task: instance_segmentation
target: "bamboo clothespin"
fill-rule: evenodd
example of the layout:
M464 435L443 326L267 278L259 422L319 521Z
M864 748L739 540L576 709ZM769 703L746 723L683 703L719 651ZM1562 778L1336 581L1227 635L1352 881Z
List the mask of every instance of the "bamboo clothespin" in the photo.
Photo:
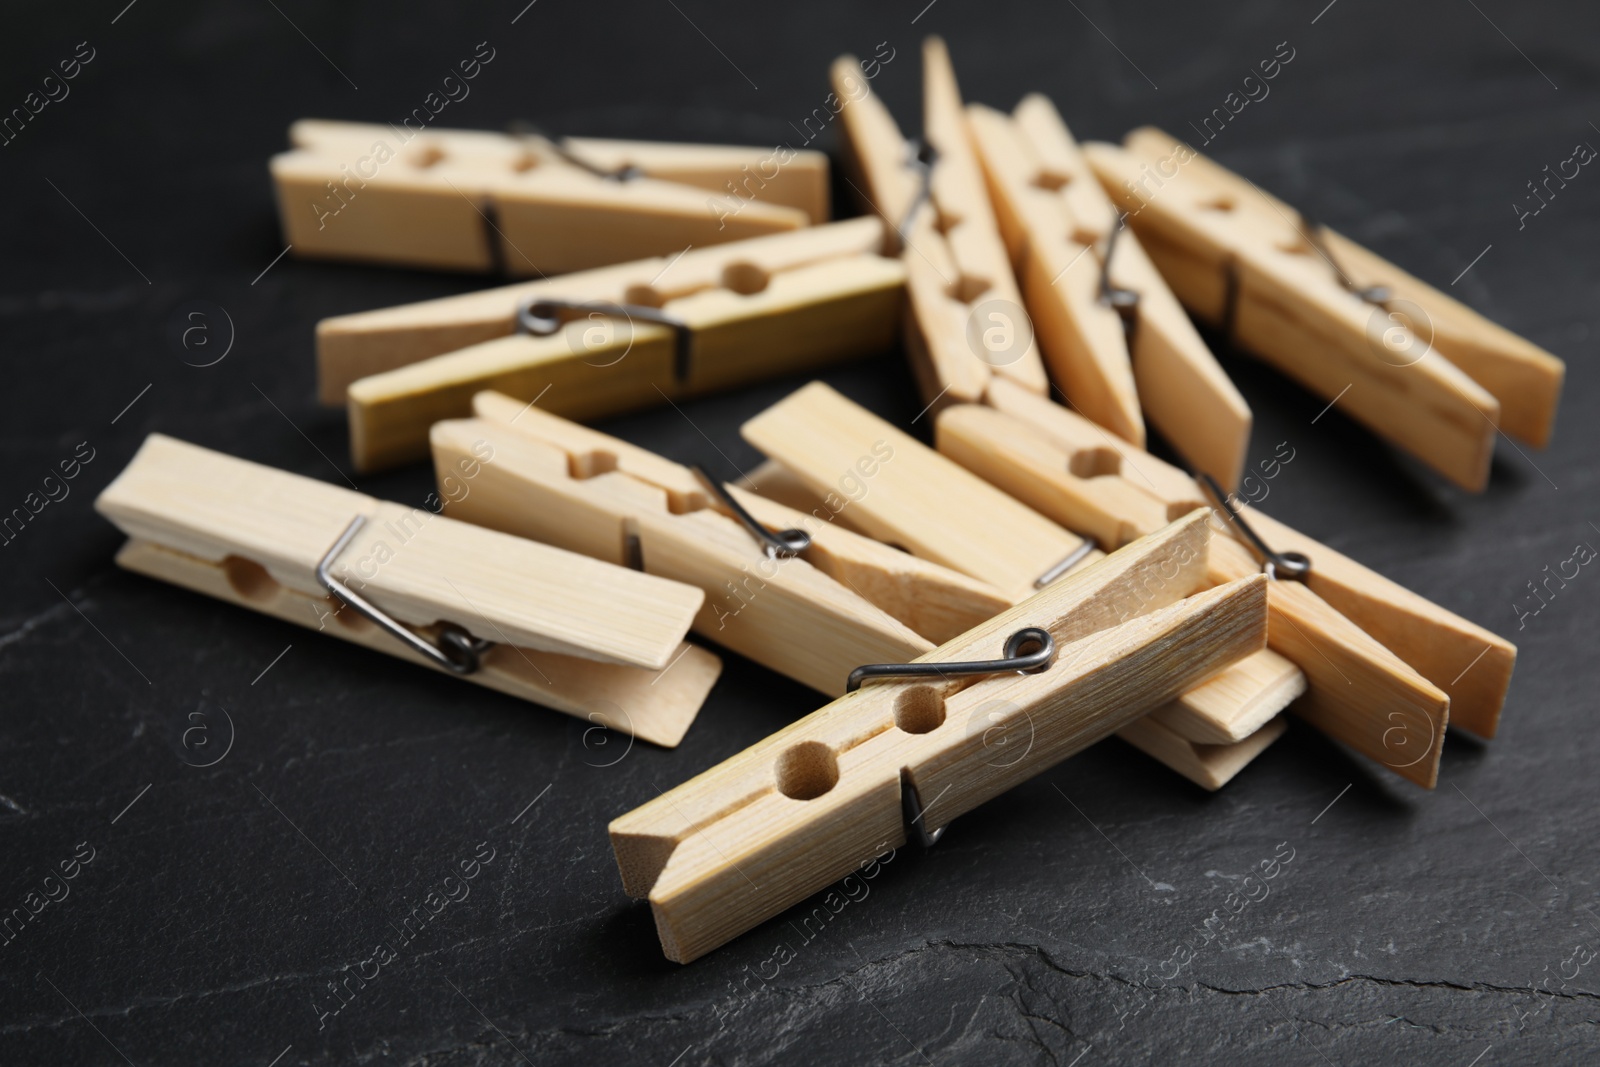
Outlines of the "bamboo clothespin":
M1542 448L1550 436L1564 374L1563 362L1294 209L1161 131L1147 127L1129 133L1123 146L1100 144L1084 146L1091 165L1186 308L1251 351L1450 480L1471 491L1485 488L1497 427Z
M460 501L447 504L449 515L702 588L707 596L693 624L697 633L833 697L841 695L849 671L863 660L908 661L1009 606L1009 600L983 584L832 525L825 509L819 516L796 512L737 489L730 505L692 471L643 449L489 391L474 398L475 419L440 421L430 434L441 481L486 445L495 451ZM751 527L735 516L734 505L751 513Z
M923 47L925 147L905 139L884 104L872 93L858 60L849 55L836 60L830 71L851 163L860 176L869 205L898 235L910 306L906 344L926 403L981 401L991 381L1004 378L1041 395L1049 387L1039 353L1023 317L1022 302L965 127L960 96L944 45L938 38L928 38Z
M931 37L924 45L925 122L933 156L920 185L912 151L850 56L835 62L832 75L846 135L874 210L902 232L910 307L908 341L924 400L932 407L981 402L1000 407L1011 394L1046 394L1045 365L1068 399L1123 439L1142 446L1146 437L1139 390L1148 389L1153 417L1185 453L1203 457L1229 485L1240 468L1249 433L1250 413L1133 239L1110 257L1110 271L1102 270L1117 228L1115 213L1091 180L1064 125L1043 98L1030 98L1019 108L1015 128L984 119L993 112L963 108L948 54L941 40ZM1133 356L1114 302L1126 303L1136 293L1138 302ZM1016 262L1024 283L1021 292L1011 271ZM1090 258L1086 252L1103 243L1105 250ZM1085 255L1082 271L1072 258Z
M130 537L116 559L125 568L474 681L670 748L679 742L721 670L717 656L682 641L704 595L697 589L393 503L154 434L97 500L95 508ZM493 449L479 449L457 472L468 491Z
M1024 98L1012 115L970 104L965 114L1043 355L1074 410L1134 443L1143 441L1142 413L1190 463L1213 474L1228 489L1234 488L1245 462L1252 422L1249 407L1200 337L1177 300L1096 179L1072 135L1049 99L1035 93Z
M889 349L896 339L904 269L882 255L884 228L876 219L862 218L566 276L323 320L318 327L319 391L324 402L348 405L353 461L364 472L426 456L428 427L442 419L467 416L474 393L491 388L571 418L587 420Z
M1495 734L1517 652L1512 644L1230 497L1225 500L1160 459L1123 444L1114 452L1106 448L1104 431L1073 413L1032 396L1013 398L1014 411L1030 404L1040 409L1020 418L972 405L949 408L937 419L938 450L1047 516L1111 548L1185 513L1214 508L1210 580L1228 582L1271 563L1281 579L1269 586L1269 645L1303 670L1308 690L1293 708L1321 730L1417 784L1434 787L1447 723L1488 738Z
M610 834L626 893L649 899L664 953L681 964L696 959L834 882L865 860L915 839L928 844L950 821L1125 726L1186 688L1263 646L1265 583L1259 576L1190 596L1205 581L1206 523L1198 516L1185 519L1066 577L1036 595L921 657L910 666L918 678L863 686L710 770L611 822ZM911 674L878 666L855 671L856 680Z
M754 148L523 136L464 130L403 130L387 125L301 120L290 127L291 150L272 158L271 165L285 238L299 256L373 261L407 266L482 271L501 268L514 275L557 274L807 226L828 218L828 166L824 153L792 150L780 166L773 151Z
M881 541L989 584L1015 603L1102 554L1091 539L1087 541L816 381L744 424L741 435L785 470L791 482L773 491L792 505L838 492L841 476L850 471L863 488L839 513L839 520ZM1262 650L1163 707L1124 738L1209 790L1218 788L1281 733L1284 726L1273 717L1305 689L1301 671L1274 651ZM879 440L888 443L894 455L870 477L859 477L857 463ZM758 491L769 492L770 472L756 472ZM1125 523L1115 547L1138 536ZM1055 409L1059 407L1037 395L1027 394L1034 403Z

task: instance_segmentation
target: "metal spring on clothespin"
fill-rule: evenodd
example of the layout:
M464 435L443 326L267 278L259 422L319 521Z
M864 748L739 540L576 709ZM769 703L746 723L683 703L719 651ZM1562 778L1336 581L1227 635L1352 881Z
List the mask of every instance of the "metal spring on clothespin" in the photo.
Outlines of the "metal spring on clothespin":
M992 660L948 662L924 662L897 664L870 664L855 668L848 677L846 692L856 692L864 682L888 678L944 678L1013 672L1038 673L1048 669L1054 661L1056 650L1054 638L1048 631L1035 626L1015 631L1004 645L1004 658ZM929 848L941 838L947 826L929 832L925 824L925 811L919 792L911 778L909 768L902 768L900 774L902 813L908 840Z
M926 828L925 813L919 792L911 776L909 768L902 768L900 772L900 782L903 820L908 839L915 842L924 849L929 848L938 842L943 835L948 826L942 826L931 831Z
M1037 673L1048 669L1053 662L1056 650L1053 636L1046 630L1035 626L1015 631L1005 642L1003 658L990 660L947 662L924 662L864 665L856 668L848 675L846 692L854 692L865 682L888 678L943 678L1012 672Z
M902 240L906 240L906 235L920 208L930 202L932 173L939 160L938 150L930 143L915 138L908 141L906 145L907 154L905 166L918 172L919 184L917 193L896 228Z
M635 320L668 327L674 330L674 378L680 383L688 380L692 367L693 330L688 323L659 309L641 305L621 304L605 301L575 301L556 298L532 297L517 305L518 330L534 336L553 336L568 321L578 316L564 316L562 312L586 312L616 319L626 319L630 324Z
M1114 285L1111 280L1111 264L1120 233L1126 228L1126 213L1119 213L1117 225L1108 236L1101 264L1099 283L1099 302L1117 312L1123 323L1125 334L1131 335L1136 326L1140 295L1138 291Z
M1033 586L1037 589L1042 589L1069 571L1085 558L1095 549L1094 541L1086 540L1036 579Z
M519 139L535 141L567 162L601 178L621 182L627 182L644 176L643 170L635 165L629 164L614 170L610 170L597 166L571 150L567 138L552 137L536 125L520 120L516 120L508 124L508 132Z
M1004 659L974 659L970 661L917 664L867 664L850 671L850 680L845 681L845 693L853 693L866 681L874 681L880 678L953 678L1011 672L1036 673L1048 670L1056 659L1056 638L1036 625L1030 625L1006 638ZM901 816L906 824L906 839L930 849L945 834L948 824L931 831L923 818L922 794L910 775L910 768L901 767Z
M1209 493L1229 515L1231 521L1235 522L1263 558L1263 570L1270 579L1286 579L1304 581L1311 569L1311 560L1300 552L1277 552L1269 547L1231 503L1219 484L1209 474L1201 473L1198 477Z
M1386 307L1393 296L1392 290L1386 285L1356 286L1340 266L1323 238L1324 226L1302 210L1297 231L1332 270L1342 288L1365 301L1379 307ZM1224 301L1221 330L1229 345L1237 347L1235 332L1241 285L1239 264L1230 257L1224 264Z
M492 648L494 643L475 637L454 624L441 624L437 647L397 621L333 576L330 569L339 556L365 524L365 516L357 515L318 563L315 572L316 578L325 589L409 647L443 669L459 675L469 675L480 669L482 654Z
M1335 260L1322 235L1324 227L1307 212L1301 210L1300 217L1304 229L1301 233L1333 270L1341 286L1363 300L1378 306L1385 306L1392 297L1392 290L1385 285L1356 286Z
M797 555L809 547L812 541L811 535L804 530L793 528L772 532L759 522L725 488L698 465L691 465L690 470L734 515L762 545L769 559L787 558Z

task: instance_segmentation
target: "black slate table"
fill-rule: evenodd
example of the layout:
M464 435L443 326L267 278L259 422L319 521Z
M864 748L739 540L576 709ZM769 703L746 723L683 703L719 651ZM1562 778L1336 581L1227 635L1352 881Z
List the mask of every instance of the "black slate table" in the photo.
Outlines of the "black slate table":
M757 6L693 1L468 5L106 2L7 13L0 111L58 95L0 145L0 324L5 362L0 512L23 504L65 460L78 475L0 548L0 917L23 913L0 944L0 1061L6 1064L957 1063L1503 1064L1595 1061L1600 998L1595 713L1600 576L1587 567L1536 615L1516 615L1531 582L1600 537L1594 337L1600 277L1600 177L1586 169L1533 214L1528 184L1600 136L1594 5L1471 0L1021 5L1007 0ZM1438 790L1424 793L1299 724L1223 792L1208 796L1112 740L959 820L935 850L889 857L820 933L777 919L687 968L663 961L646 907L624 899L604 831L608 820L813 709L817 696L730 654L724 676L681 748L666 752L113 568L119 537L90 502L154 430L333 482L348 468L344 416L312 402L312 329L319 317L480 288L487 279L283 259L265 162L298 116L397 121L485 41L496 57L439 124L497 129L524 118L559 133L778 145L824 102L826 64L840 52L894 54L875 84L910 131L919 126L919 38L946 35L967 98L1008 108L1027 90L1049 92L1080 137L1110 139L1143 122L1186 136L1263 60L1288 50L1293 60L1207 147L1222 161L1570 361L1557 441L1543 453L1501 441L1486 494L1452 490L1274 372L1223 353L1256 414L1253 459L1294 448L1265 509L1519 644L1520 660L1497 741L1447 740ZM604 423L604 430L726 476L757 461L736 426L802 383L798 378ZM823 374L839 390L903 425L922 407L899 352ZM478 877L342 1001L330 994L463 859L480 861ZM1282 861L1268 897L1202 935L1225 895L1272 857ZM433 483L423 466L357 482L376 495L420 504ZM1170 982L1174 951L1185 942L1202 947Z

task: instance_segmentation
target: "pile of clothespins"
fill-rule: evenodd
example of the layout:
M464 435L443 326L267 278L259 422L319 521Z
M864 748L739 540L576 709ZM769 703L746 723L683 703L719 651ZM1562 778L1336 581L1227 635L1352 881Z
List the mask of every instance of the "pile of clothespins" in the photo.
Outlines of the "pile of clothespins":
M285 227L298 255L548 276L483 292L330 318L316 329L320 397L347 408L353 463L365 472L432 456L440 488L427 507L407 507L153 435L97 504L128 536L121 565L672 748L683 738L721 666L687 631L817 689L830 704L610 825L625 890L650 900L667 956L692 960L910 839L928 843L958 815L1113 733L1206 789L1218 789L1283 733L1285 709L1419 787L1434 787L1446 723L1493 738L1515 659L1514 646L1239 501L1252 416L1189 316L1276 367L1460 487L1483 488L1497 431L1545 445L1564 376L1561 362L1153 128L1080 148L1048 99L1030 95L1010 115L962 101L942 42L924 46L926 144L908 143L853 57L832 68L843 139L869 216L828 222L828 158L815 152L655 144L427 130L398 143L394 127L301 121L272 165ZM771 461L733 487L578 422L888 350L903 341L933 420L933 447L814 382L747 422L741 432ZM1193 473L1144 452L1147 419Z

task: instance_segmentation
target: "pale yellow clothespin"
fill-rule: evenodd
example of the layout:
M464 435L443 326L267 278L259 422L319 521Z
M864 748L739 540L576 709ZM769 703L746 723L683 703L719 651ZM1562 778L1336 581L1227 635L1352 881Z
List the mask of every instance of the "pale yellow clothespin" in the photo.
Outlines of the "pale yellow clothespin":
M459 482L458 467L487 446L494 453L465 492L447 505L447 515L698 587L706 594L693 626L698 634L831 696L841 695L849 671L863 660L910 660L1009 606L1010 600L984 583L882 545L836 524L826 505L802 513L735 487L715 486L702 475L638 447L496 393L481 393L474 400L475 418L435 424L430 438L441 483ZM896 460L886 441L860 461L870 471Z
M701 590L441 516L432 509L381 502L354 491L259 465L157 434L150 436L123 472L100 494L95 507L131 538L116 557L120 566L432 668L669 747L679 743L721 669L717 656L682 641L704 598ZM493 457L493 446L482 441L451 473L469 492Z
M1486 486L1497 428L1542 448L1549 440L1564 376L1562 361L1295 209L1155 128L1130 132L1123 145L1091 144L1085 150L1090 163L1176 293L1190 312L1451 481L1471 491Z
M678 963L694 960L845 876L865 861L912 841L929 844L957 817L1116 731L1219 670L1261 648L1266 633L1265 580L1259 575L1204 591L1207 523L1197 514L1082 568L910 664L861 665L850 677L853 691L743 752L610 823L611 838L626 893L649 899L664 953Z
M1246 458L1252 423L1250 409L1193 326L1178 301L1099 184L1064 122L1046 96L1027 96L1010 115L976 105L967 107L967 119L1039 342L1065 396L1076 411L1137 445L1142 439L1141 413L1192 466L1210 473L1228 489L1234 489Z
M907 340L925 403L935 410L953 403L999 403L1003 391L1047 394L1052 380L1059 397L1124 440L1143 446L1146 413L1179 450L1230 485L1242 466L1251 426L1250 410L1220 368L1131 234L1120 231L1116 212L1098 187L1059 116L1044 98L1030 96L1012 119L986 108L964 108L944 42L932 37L923 45L925 147L906 141L851 56L834 62L832 77L851 154L867 204L901 233L911 309Z
M876 219L862 218L485 291L325 319L318 326L319 392L324 403L348 405L353 458L359 470L374 470L426 456L428 427L438 420L469 415L472 395L490 388L572 419L597 418L888 350L898 337L904 269L881 254L885 229Z
M813 151L545 137L313 120L300 120L289 129L292 149L273 158L271 165L285 237L296 256L370 261L405 266L549 276L803 227L828 219L828 168L825 154Z
M966 129L959 92L942 41L932 37L923 44L925 143L906 140L854 56L840 57L830 69L849 161L867 207L893 228L905 269L910 310L906 342L927 404L982 401L991 381L1006 380L1041 395L1049 388L1040 353L1022 313L1022 301Z

